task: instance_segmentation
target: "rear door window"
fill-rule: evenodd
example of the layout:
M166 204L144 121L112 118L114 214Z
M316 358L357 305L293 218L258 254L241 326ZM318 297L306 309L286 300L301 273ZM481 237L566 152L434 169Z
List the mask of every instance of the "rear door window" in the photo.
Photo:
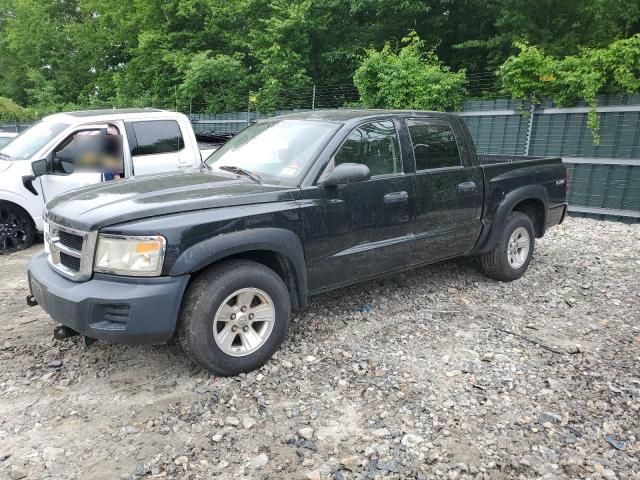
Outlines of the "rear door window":
M416 171L446 168L461 167L461 159L454 133L450 126L447 122L435 120L408 120L407 124L410 134L412 142L416 164Z
M172 153L178 152L184 148L184 140L181 131L177 122L172 120L163 120L161 121L154 121L132 122L132 126L136 139L136 145L133 149L132 156Z

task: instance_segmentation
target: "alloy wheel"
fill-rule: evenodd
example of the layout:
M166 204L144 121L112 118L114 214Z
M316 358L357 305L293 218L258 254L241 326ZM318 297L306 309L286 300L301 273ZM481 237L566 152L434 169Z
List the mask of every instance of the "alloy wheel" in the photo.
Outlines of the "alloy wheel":
M218 347L226 354L232 356L246 356L260 349L268 339L273 329L275 321L275 308L272 300L266 292L255 288L243 288L229 295L216 312L213 324L213 336Z
M22 218L14 213L9 207L0 207L0 251L8 252L17 250L25 244L28 236L28 226Z
M511 268L516 269L520 268L526 262L529 252L531 243L529 233L525 227L517 227L508 240L507 253L508 261Z

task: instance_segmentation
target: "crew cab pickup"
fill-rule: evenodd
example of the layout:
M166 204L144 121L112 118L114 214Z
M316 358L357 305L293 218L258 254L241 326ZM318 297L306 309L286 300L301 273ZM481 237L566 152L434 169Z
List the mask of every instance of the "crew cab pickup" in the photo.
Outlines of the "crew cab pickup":
M200 171L155 176L99 186L62 195L47 204L45 224L45 251L34 255L29 264L30 304L39 303L67 333L115 343L163 343L177 335L185 350L195 363L219 375L232 375L258 368L274 353L286 335L291 311L302 309L313 294L454 257L476 256L488 277L509 282L522 276L531 261L535 241L550 227L561 223L566 213L566 170L559 158L477 156L471 136L460 118L452 114L412 111L335 110L300 113L264 120L242 131L214 153Z
M94 185L115 177L97 169L74 170L74 152L78 150L78 145L92 136L106 135L118 140L119 150L118 155L121 166L115 178L125 178L198 167L204 158L208 157L215 147L211 146L201 154L197 141L188 118L180 113L151 109L130 109L68 112L52 115L45 118L0 149L0 254L9 253L26 248L31 244L37 231L42 231L42 213L45 203L60 194L82 186Z

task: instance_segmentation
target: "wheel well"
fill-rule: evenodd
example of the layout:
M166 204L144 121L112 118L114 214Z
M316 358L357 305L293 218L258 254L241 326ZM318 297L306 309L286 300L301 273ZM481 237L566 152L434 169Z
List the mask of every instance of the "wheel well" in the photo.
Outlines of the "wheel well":
M544 204L542 201L535 199L526 199L515 205L512 210L526 214L531 220L533 224L536 237L541 238L545 232L545 209Z
M7 200L0 200L0 206L4 205L11 206L19 210L20 212L24 213L34 227L35 229L35 223L30 213L24 208L18 204L14 202Z
M294 270L289 260L285 257L277 252L269 250L255 250L234 254L220 259L204 268L209 268L220 262L232 259L239 259L250 260L263 265L274 271L284 282L290 295L292 310L300 310L299 294Z

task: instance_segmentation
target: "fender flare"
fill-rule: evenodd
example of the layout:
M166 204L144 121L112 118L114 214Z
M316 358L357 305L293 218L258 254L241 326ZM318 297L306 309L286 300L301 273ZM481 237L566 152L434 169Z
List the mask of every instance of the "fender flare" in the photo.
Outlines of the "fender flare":
M545 188L541 185L527 185L516 189L506 194L497 206L493 219L488 227L487 232L479 241L476 250L476 254L483 254L491 251L495 248L504 225L508 216L516 205L525 200L537 200L542 202L544 206L543 217L543 229L546 224L549 203L548 194Z
M307 305L307 273L303 247L300 239L297 234L289 230L278 228L259 228L255 229L239 231L210 238L190 247L180 254L169 271L170 276L190 274L197 272L216 262L237 254L254 251L268 251L277 253L287 260L289 268L293 275L293 294L297 294L297 303L301 308Z

